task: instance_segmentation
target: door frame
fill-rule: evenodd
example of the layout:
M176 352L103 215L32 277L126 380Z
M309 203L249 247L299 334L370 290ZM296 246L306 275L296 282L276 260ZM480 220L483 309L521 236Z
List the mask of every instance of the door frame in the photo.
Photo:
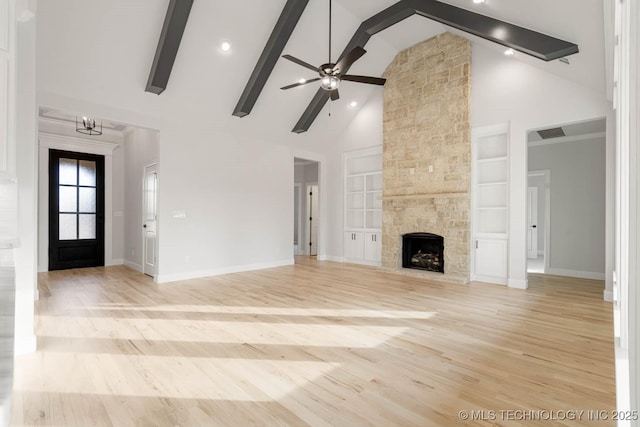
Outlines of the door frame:
M538 187L529 185L527 189L527 198L528 202L527 209L527 228L531 227L531 218L534 211L535 211L535 222L539 224L538 215L538 202L540 196L538 192ZM528 236L527 249L528 255L528 259L537 258L539 254L540 250L538 247L538 233L540 232L538 224L535 224L535 231L536 239L530 239ZM530 246L533 246L531 240L536 240L535 241L535 257L531 257L531 252L529 249ZM535 195L535 209L532 209L531 202L534 198L533 195ZM544 257L544 248L542 248L543 254Z
M159 238L159 223L158 206L159 190L158 192L160 178L159 169L159 162L154 162L144 166L142 176L142 207L141 211L142 217L142 224L145 224L145 203L144 199L145 195L146 177L146 169L155 166L156 178L156 197L155 201L156 207L156 235L154 251L156 256L155 265L155 273L150 277L153 277L154 281L158 279L159 259L160 259L158 250L159 246L158 244ZM145 271L146 242L145 235L145 231L144 227L141 227L142 249L142 273L148 275Z
M294 190L298 197L298 204L297 209L294 213L294 216L297 211L297 219L298 225L297 229L298 235L298 254L295 253L295 241L294 244L294 255L301 255L300 250L302 245L303 229L303 219L302 214L303 202L303 198L302 183L294 183ZM294 199L294 206L295 204L295 197Z
M305 248L305 255L311 256L310 236L312 224L311 226L309 219L311 212L304 210L308 215L304 218L305 228L304 226ZM318 203L317 212L317 216L320 217L320 209L322 205L320 202L320 187L318 182L305 182L305 189L304 198L308 208L309 191L310 187L315 186L317 187L317 199ZM316 253L315 257L319 255L319 248L320 232L322 224L321 218L318 220L320 224L318 228L316 247Z
M104 155L104 179L105 201L104 211L105 215L104 226L105 235L104 244L104 266L123 264L123 259L113 259L113 239L108 237L113 235L113 151L120 146L114 143L93 140L84 138L60 135L40 132L38 136L39 143L38 186L38 272L48 272L49 224L49 149L100 155Z
M544 189L545 204L544 219L544 238L543 253L544 261L543 274L546 274L549 269L549 262L551 254L550 246L551 228L551 172L548 168L544 170L536 170L528 171L528 178L531 177L543 176L545 184ZM527 258L527 266L528 264L528 256ZM539 193L537 198L540 198Z

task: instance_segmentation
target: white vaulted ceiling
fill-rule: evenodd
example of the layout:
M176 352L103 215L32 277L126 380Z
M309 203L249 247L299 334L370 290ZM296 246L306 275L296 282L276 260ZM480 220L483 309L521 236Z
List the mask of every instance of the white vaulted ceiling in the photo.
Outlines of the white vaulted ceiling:
M282 92L279 87L298 81L301 77L312 78L313 73L285 60L279 60L251 115L243 119L235 118L231 114L286 0L255 1L251 0L217 1L195 0L167 89L160 97L144 91L169 0L58 0L38 2L38 90L111 105L163 118L177 102L185 105L183 118L194 117L217 124L239 128L255 127L276 137L290 137L289 132L317 90L315 84ZM489 0L484 4L475 4L470 0L445 0L450 4L468 9L579 44L580 53L570 57L570 66L556 61L548 63L519 54L513 60L522 61L605 94L605 64L603 0ZM447 30L446 26L418 16L413 16L373 37L365 47L368 53L350 69L353 74L379 76L400 50ZM284 51L313 64L327 62L327 38L328 0L311 0ZM396 2L392 0L334 0L333 47L334 59L343 49L361 22ZM312 127L327 123L335 131L348 123L355 113L346 107L351 100L358 100L362 105L370 96L383 96L380 88L345 82L341 87L341 100L331 105L332 116L330 124L323 114ZM218 51L217 45L223 39L231 40L234 49L226 55ZM502 47L472 36L471 41L502 51Z

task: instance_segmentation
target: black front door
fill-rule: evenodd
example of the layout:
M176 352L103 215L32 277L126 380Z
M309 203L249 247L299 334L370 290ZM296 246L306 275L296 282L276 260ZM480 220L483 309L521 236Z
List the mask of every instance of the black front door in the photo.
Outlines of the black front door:
M73 268L104 266L104 156L55 150L50 150L49 177L49 270L59 270Z

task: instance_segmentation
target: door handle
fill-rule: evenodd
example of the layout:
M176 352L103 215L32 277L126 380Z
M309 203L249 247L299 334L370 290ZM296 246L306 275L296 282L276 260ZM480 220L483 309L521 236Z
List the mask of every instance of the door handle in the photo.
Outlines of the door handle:
M147 228L147 225L145 224L144 223L143 228Z
M537 228L537 226L536 225L532 225L532 228Z

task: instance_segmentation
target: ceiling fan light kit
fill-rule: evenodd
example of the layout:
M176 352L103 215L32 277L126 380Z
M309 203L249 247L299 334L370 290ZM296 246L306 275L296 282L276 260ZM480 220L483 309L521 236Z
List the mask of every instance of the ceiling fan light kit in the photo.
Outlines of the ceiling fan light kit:
M340 80L338 77L334 76L326 76L321 79L321 85L322 89L329 91L337 90L338 89L340 84Z

